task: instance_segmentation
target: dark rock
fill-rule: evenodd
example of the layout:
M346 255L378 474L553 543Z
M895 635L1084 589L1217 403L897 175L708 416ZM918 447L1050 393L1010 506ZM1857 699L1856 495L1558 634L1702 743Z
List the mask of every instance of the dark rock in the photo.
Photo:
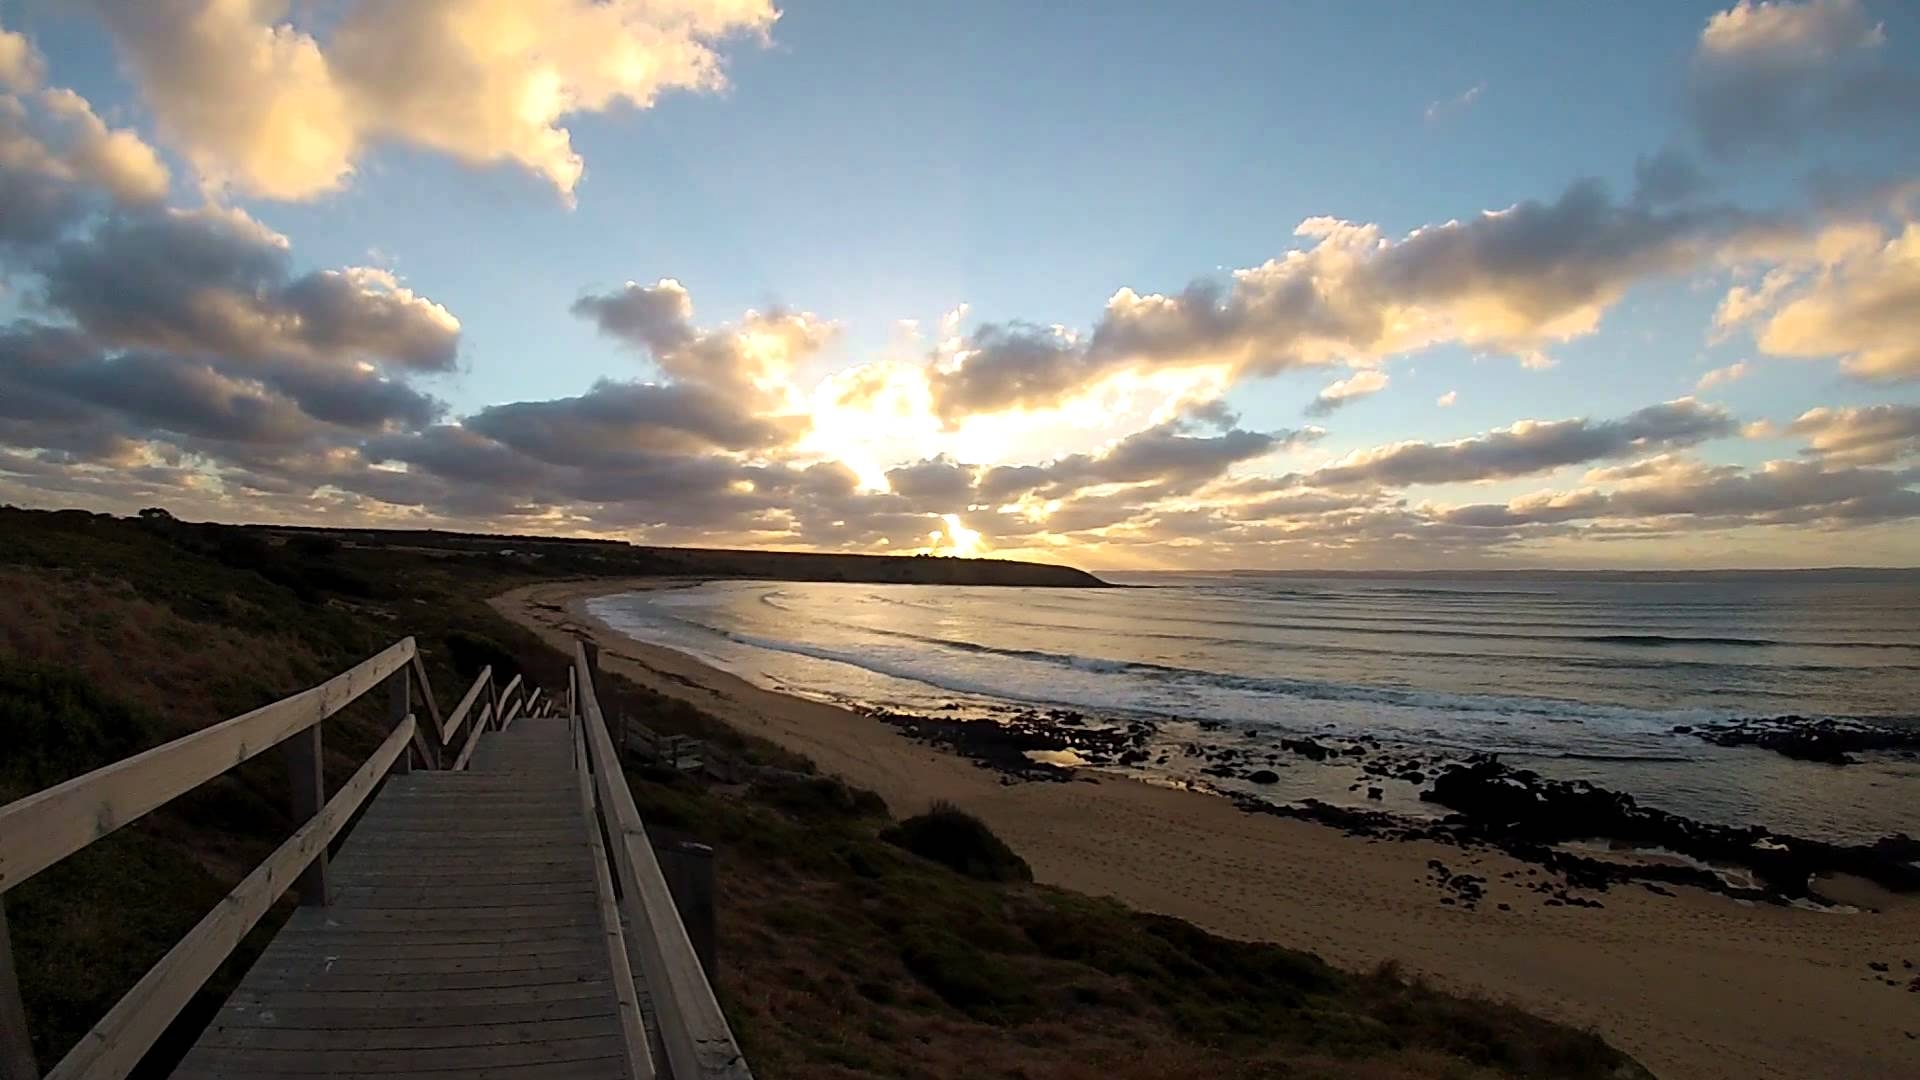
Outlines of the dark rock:
M1722 746L1753 746L1799 760L1838 765L1855 764L1854 752L1920 751L1920 729L1894 727L1865 718L1807 718L1797 714L1694 727L1672 729L1679 734L1690 733L1703 740Z
M1298 740L1284 737L1281 741L1282 748L1315 761L1323 761L1337 752L1327 747L1311 739Z
M1808 883L1813 874L1840 872L1865 877L1898 892L1920 891L1920 842L1899 833L1869 845L1841 845L1772 833L1759 827L1737 828L1707 824L1639 805L1630 795L1607 790L1582 781L1554 781L1527 770L1511 769L1490 756L1481 755L1440 771L1420 798L1455 809L1471 836L1514 850L1516 845L1551 845L1572 840L1605 838L1636 845L1664 847L1707 862L1748 867L1778 895L1795 898L1811 896ZM1711 887L1727 891L1715 875L1702 874ZM1660 879L1692 884L1700 879L1667 876ZM1648 877L1645 868L1636 868L1637 876Z
M1367 798L1371 800L1378 801L1383 798L1383 789L1379 787L1367 787Z
M1889 964L1882 962L1869 962L1867 966L1871 970L1884 973L1889 971Z
M1270 785L1278 782L1279 776L1275 771L1268 769L1262 769L1249 774L1247 779L1255 784Z

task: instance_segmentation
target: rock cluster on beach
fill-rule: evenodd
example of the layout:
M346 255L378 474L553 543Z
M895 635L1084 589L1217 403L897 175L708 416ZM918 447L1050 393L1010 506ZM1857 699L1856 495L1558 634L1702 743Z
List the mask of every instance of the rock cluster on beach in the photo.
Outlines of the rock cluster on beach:
M1920 758L1920 729L1899 728L1868 720L1825 717L1817 718L1790 715L1713 724L1679 725L1671 730L1677 734L1688 734L1720 746L1753 746L1799 760L1838 765L1857 764L1853 754L1867 752L1890 753L1909 758Z
M1069 708L990 707L971 717L956 703L938 717L875 709L868 713L917 740L947 749L1001 774L1003 783L1072 780L1078 765L1135 768L1184 758L1206 787L1247 811L1309 820L1374 840L1427 840L1462 847L1492 847L1545 869L1550 877L1512 882L1538 893L1546 906L1598 907L1601 903L1568 890L1603 891L1629 881L1664 895L1664 885L1692 885L1744 899L1776 902L1819 899L1815 878L1847 873L1899 892L1920 891L1920 841L1897 834L1863 845L1835 844L1748 827L1714 825L1638 804L1632 796L1580 780L1560 781L1507 765L1494 755L1450 756L1444 752L1384 746L1374 736L1289 735L1265 742L1253 728L1216 741L1169 741L1155 724L1142 719L1104 720ZM1822 761L1850 750L1903 750L1913 734L1844 724L1800 724L1797 717L1676 730L1725 745L1753 745ZM1282 802L1256 792L1277 785L1294 764L1306 768L1339 766L1356 777L1347 790L1379 803L1390 781L1411 785L1421 800L1446 812L1432 818L1333 804L1311 797ZM1435 878L1445 905L1474 910L1484 895L1485 880L1435 866ZM1626 850L1657 849L1696 861L1598 858L1567 847L1579 843L1609 844ZM1218 721L1196 722L1210 736L1230 730Z
M1920 891L1920 842L1899 833L1867 845L1841 845L1772 832L1760 826L1735 827L1708 824L1637 804L1631 795L1601 788L1584 781L1558 781L1503 764L1492 756L1478 756L1442 770L1422 797L1456 812L1442 823L1456 823L1490 842L1508 846L1600 839L1668 850L1709 863L1747 868L1774 895L1797 899L1811 896L1811 880L1819 874L1852 874L1898 892Z

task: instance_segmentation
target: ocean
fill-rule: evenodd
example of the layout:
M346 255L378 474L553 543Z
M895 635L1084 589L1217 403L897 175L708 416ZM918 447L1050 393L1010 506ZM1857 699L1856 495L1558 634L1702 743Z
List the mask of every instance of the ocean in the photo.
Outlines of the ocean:
M927 715L995 715L1016 704L1071 709L1102 720L1151 722L1157 749L1152 760L1130 767L1150 780L1288 801L1303 798L1417 815L1436 813L1410 782L1363 794L1370 781L1343 765L1283 769L1281 783L1257 786L1201 771L1194 745L1276 746L1285 737L1376 738L1382 745L1456 757L1485 751L1554 778L1587 780L1698 820L1856 843L1899 831L1920 836L1920 764L1909 755L1864 753L1848 767L1794 760L1761 748L1716 746L1677 728L1778 717L1864 719L1886 727L1920 728L1920 574L1821 574L1105 575L1123 588L1088 590L726 581L598 598L591 610L618 631L690 654L771 688L838 703Z

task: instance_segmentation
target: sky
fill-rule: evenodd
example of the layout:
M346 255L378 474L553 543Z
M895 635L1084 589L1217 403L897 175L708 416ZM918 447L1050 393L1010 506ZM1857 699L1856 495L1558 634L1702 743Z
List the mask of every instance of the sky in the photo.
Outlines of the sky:
M1887 0L1589 5L1112 4L1085 15L1061 5L719 0L0 0L0 502L124 513L155 505L187 518L608 536L649 543L1037 558L1094 569L1920 565L1920 97L1920 8Z

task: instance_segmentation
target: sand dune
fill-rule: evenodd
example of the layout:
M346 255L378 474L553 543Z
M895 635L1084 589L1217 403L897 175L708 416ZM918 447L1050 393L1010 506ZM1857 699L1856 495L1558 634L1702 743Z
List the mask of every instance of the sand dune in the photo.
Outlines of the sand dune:
M568 632L587 632L600 642L608 669L703 707L730 723L810 757L820 768L880 793L897 813L913 813L935 799L951 799L982 817L1032 864L1037 879L1189 920L1218 933L1312 949L1335 963L1359 969L1390 958L1451 987L1506 997L1547 1016L1596 1028L1664 1077L1920 1077L1920 995L1903 989L1920 971L1920 901L1863 894L1881 912L1841 915L1738 902L1688 888L1666 897L1629 886L1598 895L1603 908L1545 907L1540 896L1500 876L1514 870L1524 882L1529 867L1497 852L1469 852L1435 843L1363 841L1313 823L1244 814L1222 799L1112 777L1073 783L1001 784L997 775L949 754L910 742L889 727L839 708L767 691L669 650L626 639L590 617L583 600L627 588L627 582L604 581L529 587L495 599L498 610L561 644ZM1430 858L1489 879L1486 899L1476 912L1445 906L1427 868ZM1868 969L1871 961L1891 966L1885 977Z

